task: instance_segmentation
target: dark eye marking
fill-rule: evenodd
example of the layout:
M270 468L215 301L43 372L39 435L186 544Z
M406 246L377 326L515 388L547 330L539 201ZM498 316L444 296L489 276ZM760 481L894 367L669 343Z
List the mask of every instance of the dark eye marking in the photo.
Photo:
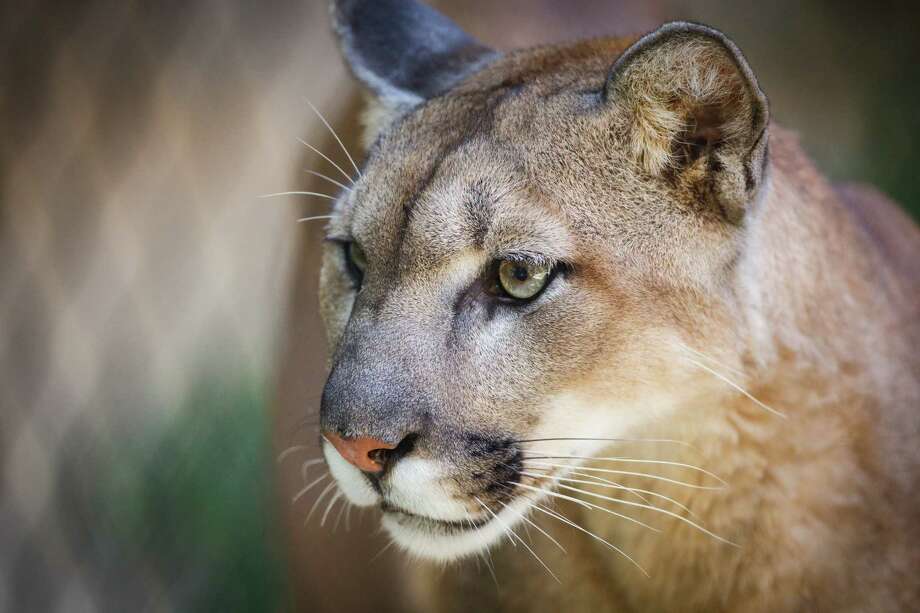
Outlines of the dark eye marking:
M553 283L559 275L567 276L575 270L572 265L565 262L558 262L552 265L545 277L545 281L536 293L532 294L518 292L518 297L511 295L502 284L500 276L500 268L503 262L507 262L509 258L494 259L479 276L467 287L458 292L452 305L453 317L447 344L451 346L467 337L470 329L480 317L490 321L502 309L526 309L529 305L533 305ZM506 266L505 282L516 279L527 282L526 270L518 271L513 267ZM513 259L530 262L528 258L522 257Z

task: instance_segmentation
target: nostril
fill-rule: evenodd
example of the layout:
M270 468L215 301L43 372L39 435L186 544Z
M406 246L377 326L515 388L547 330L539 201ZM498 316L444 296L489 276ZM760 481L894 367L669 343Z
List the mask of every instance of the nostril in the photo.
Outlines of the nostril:
M399 460L409 454L414 450L418 436L417 434L410 434L402 439L398 445L394 447L387 446L371 450L367 452L367 456L371 461L380 466L382 470L388 469Z
M381 465L387 464L389 460L389 457L393 450L385 448L379 448L370 450L367 455L371 461Z
M322 435L338 452L341 457L362 471L369 473L380 473L413 450L418 436L414 434L404 437L398 445L391 445L381 440L369 437L344 438L332 432L326 432Z

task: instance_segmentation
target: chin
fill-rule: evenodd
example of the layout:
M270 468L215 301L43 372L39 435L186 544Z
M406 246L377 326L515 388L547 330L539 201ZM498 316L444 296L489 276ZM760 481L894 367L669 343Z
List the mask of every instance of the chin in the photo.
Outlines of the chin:
M422 559L446 563L481 553L508 536L509 530L520 521L530 501L522 498L510 503L500 512L493 516L467 522L445 521L434 519L384 507L381 523L388 534L397 545L410 554Z

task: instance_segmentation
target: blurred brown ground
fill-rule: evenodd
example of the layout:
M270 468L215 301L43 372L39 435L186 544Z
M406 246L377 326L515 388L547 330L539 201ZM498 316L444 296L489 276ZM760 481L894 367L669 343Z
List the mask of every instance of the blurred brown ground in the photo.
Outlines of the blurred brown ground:
M299 463L317 455L315 423L325 364L322 332L315 308L321 224L296 225L301 214L322 214L327 204L292 198L257 200L259 194L290 189L329 191L326 183L310 180L302 168L336 172L296 142L302 137L347 168L345 158L303 101L309 96L355 151L355 116L359 98L329 35L325 1L152 3L94 0L82 3L38 2L0 8L0 331L0 610L117 610L89 556L68 542L69 511L59 497L61 450L86 431L141 427L152 413L169 420L205 372L244 372L277 384L271 404L274 451L305 445L276 475L280 515L273 535L288 554L291 609L309 611L401 610L398 576L406 561L392 549L370 564L382 544L370 513L348 533L302 524L314 500L289 501L303 484ZM503 49L594 35L642 32L668 19L689 18L723 28L745 51L771 100L775 119L802 133L803 144L832 176L873 181L916 211L920 201L917 167L917 17L914 7L817 2L738 3L713 1L475 0L433 2L483 41ZM186 610L182 590L141 565L125 573L147 573L134 590L143 610Z

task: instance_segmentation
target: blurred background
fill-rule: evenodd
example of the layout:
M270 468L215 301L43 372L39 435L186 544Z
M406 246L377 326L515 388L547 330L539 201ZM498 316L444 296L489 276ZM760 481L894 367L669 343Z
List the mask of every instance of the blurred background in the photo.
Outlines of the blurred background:
M324 0L149 2L102 0L68 3L41 1L0 6L0 400L0 611L398 611L406 605L398 579L406 561L392 550L371 561L383 545L370 512L360 517L322 499L309 523L304 522L322 487L297 495L318 474L316 417L325 368L324 339L315 306L322 221L296 224L298 217L324 214L327 201L297 197L257 198L263 194L295 189L334 193L335 185L303 172L308 168L345 181L333 166L297 141L303 138L348 171L347 159L307 103L308 98L328 119L357 157L355 117L361 101L336 52ZM743 48L771 99L774 119L799 132L803 145L832 178L871 181L917 215L920 210L920 134L917 11L910 6L806 0L752 3L706 0L504 0L442 1L434 3L479 38L501 50L592 35L641 33L668 19L703 21L726 31Z

